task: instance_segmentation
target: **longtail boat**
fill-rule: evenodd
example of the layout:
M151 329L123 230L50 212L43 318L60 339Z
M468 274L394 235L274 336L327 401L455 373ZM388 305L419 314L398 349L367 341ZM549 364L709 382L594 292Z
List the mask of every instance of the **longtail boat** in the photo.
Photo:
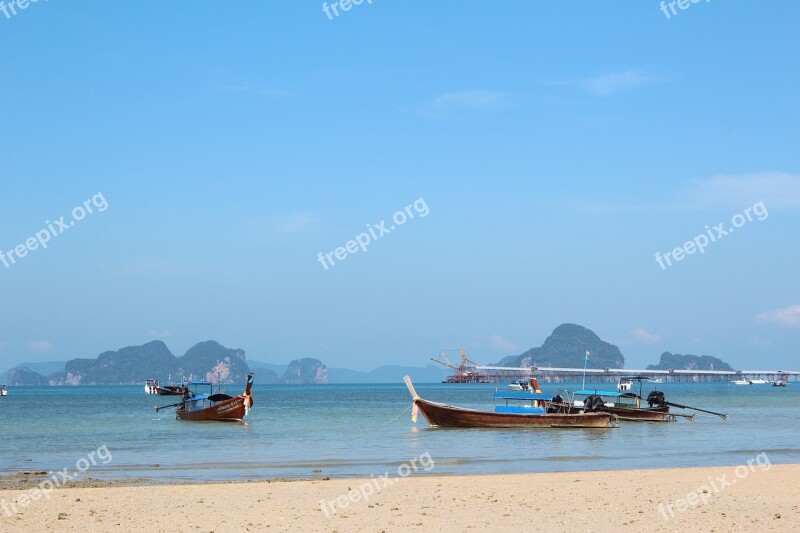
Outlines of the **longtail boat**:
M232 397L219 390L221 385L217 385L217 393L214 392L214 384L207 382L190 382L189 386L195 389L186 391L180 403L156 408L156 411L169 407L177 406L176 413L176 418L180 420L193 421L222 421L241 422L248 413L253 404L251 389L253 382L253 373L248 373L246 388L243 394ZM199 394L200 388L209 387L209 392L205 394Z
M187 392L188 388L184 385L167 385L163 386L156 385L156 393L161 396L183 396Z
M675 407L681 409L688 409L717 416L726 419L728 414L719 413L666 401L663 391L654 390L649 393L646 400L642 398L642 383L651 379L646 376L625 376L620 378L616 392L592 389L586 389L575 391L571 399L567 392L568 404L571 410L582 410L586 412L605 412L616 415L620 420L651 422L666 422L675 421L678 416L684 418L693 422L696 415L670 412L670 407ZM639 389L638 394L631 389L638 383ZM577 396L584 396L583 400L574 399ZM647 406L642 405L646 401Z
M145 385L145 394L156 394L162 396L182 396L187 392L188 388L186 385L176 385L176 384L161 386L158 380L154 379L147 379Z
M586 390L574 391L575 396L584 396L583 400L575 399L571 409L582 409L587 412L606 412L618 416L621 420L649 422L666 422L675 421L678 416L684 417L693 422L694 415L685 415L670 413L668 405L655 405L651 407L641 407L641 396L631 392L617 392L594 390Z
M496 405L495 411L484 411L452 406L423 399L416 392L409 376L405 376L404 381L413 400L412 420L416 420L416 411L420 410L431 427L462 428L602 428L617 427L614 415L607 413L564 413L552 412L556 406L551 406L552 399L546 395L510 392L493 394L494 399L506 400L506 405ZM513 406L507 405L509 400L522 400L531 405Z
M651 380L649 376L622 376L618 382L617 391L605 391L593 389L584 389L573 392L573 400L569 402L573 409L580 409L591 412L606 412L616 415L622 420L648 422L666 422L675 421L677 417L684 417L693 422L694 415L675 414L669 412L669 406L661 402L653 401L646 407L642 406L642 390L643 382ZM632 390L636 384L640 385L638 394ZM650 399L658 397L652 393ZM663 392L659 397L663 401ZM584 397L576 400L575 397Z

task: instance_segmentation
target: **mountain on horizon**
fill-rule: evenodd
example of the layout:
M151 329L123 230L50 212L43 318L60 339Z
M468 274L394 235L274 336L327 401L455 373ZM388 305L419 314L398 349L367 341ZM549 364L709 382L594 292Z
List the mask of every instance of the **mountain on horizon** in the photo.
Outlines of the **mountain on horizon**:
M706 355L700 356L688 354L687 355L675 354L668 352L661 353L659 365L648 365L646 370L707 370L730 371L734 370L729 364L718 358Z
M439 383L447 377L448 370L432 364L423 367L396 365L382 365L370 371L361 371L343 368L326 368L325 372L329 383L342 384L363 384L400 383L404 375L410 375L416 383ZM283 384L297 381L299 372L301 377L313 376L309 383L314 383L319 367L326 366L316 359L306 358L283 364L270 363L255 360L247 361L249 370L256 373L256 384ZM36 386L65 384L67 362L48 362L46 363L24 363L0 374L0 383L7 383L13 386ZM122 353L128 356L137 354L135 348L144 348L144 353L161 352L165 356L162 346L147 344L137 347L130 347L114 352L104 353ZM170 371L166 374L154 377L163 381L168 378ZM90 363L74 363L69 367L74 370L81 365ZM177 382L182 378L172 372L172 376ZM91 359L81 359L76 361L96 361ZM286 374L294 362L293 371ZM138 380L131 383L139 384ZM4 379L6 375L11 379ZM144 379L155 379L148 377Z
M201 342L190 348L183 356L175 357L163 341L155 340L139 346L130 346L114 351L103 352L96 359L80 358L65 362L35 363L24 363L5 372L5 379L1 381L11 386L75 385L120 385L143 384L146 379L157 379L165 384L172 377L173 381L190 380L204 380L225 383L243 383L251 367L247 364L244 350L228 348L212 340ZM266 383L318 384L327 382L327 369L321 361L311 358L304 358L285 365L275 365L259 362L257 382Z
M108 351L101 354L95 359L74 359L67 362L62 379L56 374L50 377L54 384L68 385L129 384L142 383L148 379L157 379L166 381L170 375L177 381L184 377L190 380L218 380L223 383L243 383L249 370L245 360L244 350L238 349L229 349L214 341L201 342L192 347L181 357L174 356L163 341L155 340L140 346L125 347L117 351Z
M495 366L518 367L528 367L532 366L545 367L580 368L584 366L587 351L590 352L589 359L589 366L595 368L624 368L624 357L617 346L604 341L591 330L577 324L565 323L558 326L544 342L542 346L533 348L517 356L509 356L496 363Z
M63 371L67 361L48 361L46 362L25 362L0 373L0 384L9 384L19 381L18 372L24 369L35 372L42 376L48 376L57 372Z

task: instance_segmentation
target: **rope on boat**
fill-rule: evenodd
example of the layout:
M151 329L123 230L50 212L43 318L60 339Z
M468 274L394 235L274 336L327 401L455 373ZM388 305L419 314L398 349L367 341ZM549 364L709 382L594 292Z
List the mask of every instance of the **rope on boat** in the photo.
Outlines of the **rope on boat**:
M694 413L694 417L700 416L701 417L707 417L712 418L716 416L721 416L719 415L715 415L705 414L701 412L702 413ZM726 420L727 420L727 413L723 419Z
M411 406L409 406L401 413L395 417L391 420L386 423L386 425L388 425L400 418L402 416L406 414L411 408Z

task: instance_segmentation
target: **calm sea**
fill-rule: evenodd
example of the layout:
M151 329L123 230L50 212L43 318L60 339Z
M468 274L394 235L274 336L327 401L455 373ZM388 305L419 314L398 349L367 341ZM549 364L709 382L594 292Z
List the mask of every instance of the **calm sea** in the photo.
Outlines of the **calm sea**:
M461 430L428 428L421 414L416 425L410 421L410 398L403 383L382 385L254 386L255 406L245 424L177 422L171 409L156 414L152 406L172 403L171 398L144 395L143 387L74 387L10 388L8 397L0 398L0 427L2 431L0 474L11 474L23 470L73 470L77 461L105 444L114 458L108 465L93 466L86 476L108 479L143 477L159 480L236 480L381 474L427 452L435 462L434 474L467 474L682 467L741 464L758 453L766 452L772 463L800 463L800 383L777 389L767 385L739 386L728 384L659 384L670 401L728 413L728 420L699 415L694 423L683 420L669 424L623 423L618 430ZM491 409L494 385L417 384L417 391L425 398L464 406ZM542 387L546 393L566 386L561 384ZM227 393L241 393L239 386L227 386ZM606 389L614 384L597 385Z

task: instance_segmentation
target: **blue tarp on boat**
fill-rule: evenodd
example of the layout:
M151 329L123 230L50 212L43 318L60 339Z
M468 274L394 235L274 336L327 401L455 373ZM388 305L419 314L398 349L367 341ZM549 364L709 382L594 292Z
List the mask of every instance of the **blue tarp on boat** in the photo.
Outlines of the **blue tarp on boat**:
M209 398L211 396L206 394L207 395L200 395L187 399L188 402L193 402L205 400Z
M629 391L621 391L623 392L616 391L610 392L612 391L592 390L581 390L573 392L576 395L580 395L585 396L592 395L596 395L612 397L619 397L625 395L629 395L632 393Z

